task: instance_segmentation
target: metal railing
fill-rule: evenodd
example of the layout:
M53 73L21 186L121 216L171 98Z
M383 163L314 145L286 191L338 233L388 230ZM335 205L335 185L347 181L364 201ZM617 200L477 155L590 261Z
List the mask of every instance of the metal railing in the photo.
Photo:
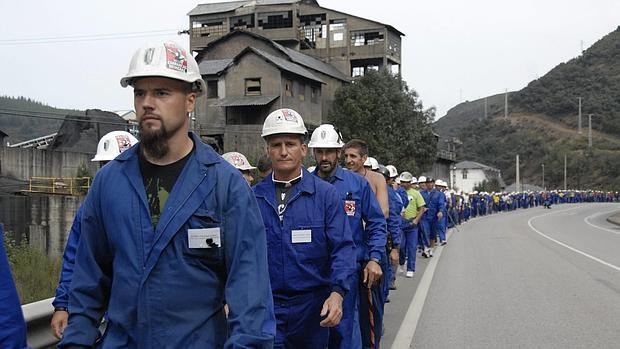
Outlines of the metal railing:
M31 177L29 181L29 185L27 190L23 190L26 192L47 193L53 194L72 195L82 195L86 193L90 187L91 181L91 177Z
M456 160L456 153L451 151L441 149L437 151L437 157L454 161Z
M27 342L29 347L36 349L49 347L55 345L58 341L53 335L51 329L50 324L53 313L53 309L52 302L54 298L47 299L28 304L22 305L22 310L27 326Z

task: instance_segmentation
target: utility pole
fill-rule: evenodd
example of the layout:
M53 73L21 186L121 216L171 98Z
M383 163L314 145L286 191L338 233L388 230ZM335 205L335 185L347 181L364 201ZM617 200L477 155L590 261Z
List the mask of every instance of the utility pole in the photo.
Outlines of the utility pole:
M564 160L564 189L566 192L567 188L567 157L565 153Z
M519 174L519 156L517 153L516 158L516 182L515 188L517 192L520 192Z
M505 106L504 117L507 118L508 116L508 91L506 88L505 93Z
M488 110L487 97L485 97L484 100L484 119L487 119L488 113L487 114Z
M582 98L580 97L578 97L579 103L578 124L578 134L582 135Z
M588 147L591 148L592 146L592 127L591 118L593 114L588 114L589 123L588 138Z
M542 188L545 189L545 169L544 164L545 163L541 164L542 168Z

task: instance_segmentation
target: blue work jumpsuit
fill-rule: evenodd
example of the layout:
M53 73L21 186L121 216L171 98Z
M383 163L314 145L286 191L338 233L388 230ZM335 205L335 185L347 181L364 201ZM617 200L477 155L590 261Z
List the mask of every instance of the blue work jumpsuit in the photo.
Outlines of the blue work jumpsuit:
M0 246L0 348L15 349L27 348L26 339L26 324L23 316L19 298L11 272L7 256L4 247L3 242ZM4 230L2 224L0 224L0 236L4 237Z
M335 187L340 195L341 206L346 215L355 245L356 257L356 270L351 279L350 289L343 302L343 317L339 325L334 329L330 330L330 339L329 348L341 348L346 349L361 345L362 341L369 341L369 334L361 331L360 327L369 328L369 311L359 312L359 318L353 317L359 309L372 309L375 322L375 330L381 330L380 321L376 319L382 319L381 303L374 302L372 308L368 303L368 291L361 274L367 262L372 258L380 261L384 260L387 235L384 215L368 181L363 177L356 173L337 166L334 175L326 180ZM376 284L372 291L373 299L379 299L380 288ZM315 176L318 170L314 171Z
M81 233L81 222L83 211L83 206L81 205L78 209L74 218L65 249L63 254L62 267L59 282L56 291L55 297L52 304L55 308L67 308L69 299L69 289L70 287L74 269L76 252L78 246Z
M289 190L289 197L280 221L275 184L271 176L267 176L253 188L267 232L269 273L274 301L277 328L275 348L325 348L328 343L329 330L320 326L320 313L324 302L332 292L339 292L344 298L350 287L351 278L355 272L355 247L341 198L335 187L311 174L302 167L302 179Z
M69 298L69 323L59 347L92 346L98 334L97 324L107 309L108 326L101 345L105 348L270 348L273 344L275 325L268 275L265 230L255 198L241 174L194 134L190 134L195 147L170 193L157 225L153 227L139 164L139 144L121 154L99 171L85 200L80 237ZM206 232L221 242L205 248L189 248L189 239ZM230 312L227 322L223 312L224 298L229 306Z

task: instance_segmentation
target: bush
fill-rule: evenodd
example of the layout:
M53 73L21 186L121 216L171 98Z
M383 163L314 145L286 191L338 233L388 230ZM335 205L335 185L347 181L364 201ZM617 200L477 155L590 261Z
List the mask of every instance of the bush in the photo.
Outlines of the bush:
M61 257L52 258L27 245L26 239L22 239L22 243L18 244L8 238L6 232L3 239L9 262L22 305L53 297L56 289L61 268Z

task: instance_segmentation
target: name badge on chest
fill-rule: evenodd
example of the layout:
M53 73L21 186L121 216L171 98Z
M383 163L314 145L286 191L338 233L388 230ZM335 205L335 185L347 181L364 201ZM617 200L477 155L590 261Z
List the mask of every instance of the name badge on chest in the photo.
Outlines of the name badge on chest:
M345 212L347 215L348 216L354 216L356 211L356 202L353 200L345 200L344 204Z
M312 234L310 229L304 229L302 230L292 230L291 234L292 238L292 243L308 243L312 242Z
M214 228L188 229L188 244L189 248L203 249L216 248L221 246L220 227Z

